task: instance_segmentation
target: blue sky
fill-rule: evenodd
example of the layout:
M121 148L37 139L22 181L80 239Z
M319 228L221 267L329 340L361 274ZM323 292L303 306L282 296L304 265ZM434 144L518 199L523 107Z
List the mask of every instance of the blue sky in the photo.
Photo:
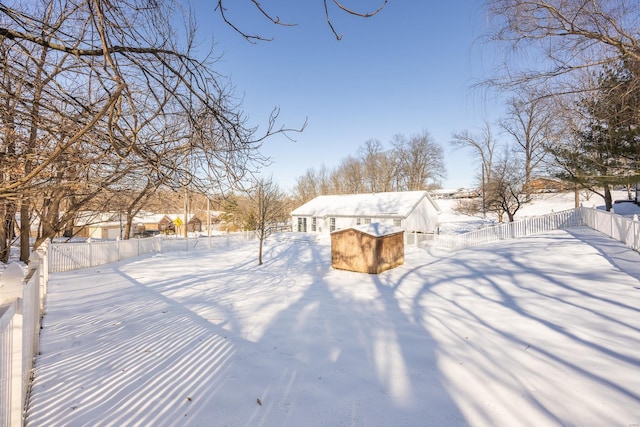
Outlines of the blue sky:
M453 151L448 145L452 132L466 130L476 132L485 119L495 120L502 106L486 104L481 92L471 87L487 73L487 47L477 40L486 30L480 1L474 0L457 0L450 2L420 2L392 1L377 15L368 19L356 18L334 9L332 15L333 23L343 38L338 42L326 24L322 0L261 2L264 7L285 22L297 23L296 27L278 27L265 20L248 1L228 0L228 17L243 30L275 39L269 42L249 43L222 21L218 14L213 12L213 0L197 0L195 5L202 37L212 37L216 45L215 52L223 56L216 65L217 72L230 76L252 125L264 125L272 108L280 107L280 123L290 127L299 127L308 119L308 125L304 132L291 134L295 142L280 136L268 140L260 151L272 158L273 164L265 170L285 190L292 189L297 179L311 168L319 169L323 164L332 169L348 155L355 155L359 146L369 139L379 139L387 148L394 134L401 133L408 136L427 130L444 149L448 177L442 184L446 188L472 186L479 165L464 151Z

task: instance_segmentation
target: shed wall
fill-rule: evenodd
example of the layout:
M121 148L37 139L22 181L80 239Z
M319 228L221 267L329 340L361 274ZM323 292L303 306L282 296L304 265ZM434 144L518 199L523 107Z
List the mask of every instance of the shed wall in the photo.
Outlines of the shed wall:
M351 229L331 234L331 244L332 264L333 268L364 273L377 274L400 265L404 263L404 238L402 233L376 237Z
M404 263L404 233L398 233L383 237L378 239L377 252L377 273L394 268Z

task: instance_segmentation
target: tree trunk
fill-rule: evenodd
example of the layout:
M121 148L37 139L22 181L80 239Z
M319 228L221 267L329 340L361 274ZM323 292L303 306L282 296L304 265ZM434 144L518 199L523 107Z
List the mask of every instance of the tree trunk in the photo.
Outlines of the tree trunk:
M611 211L613 205L612 201L612 197L611 190L609 184L604 184L604 198L606 211Z
M20 261L25 262L25 263L29 260L30 252L30 221L29 198L25 197L21 200L20 213Z
M11 245L15 236L15 221L16 207L14 203L6 202L3 212L2 223L0 223L0 262L6 263L9 261L11 250Z

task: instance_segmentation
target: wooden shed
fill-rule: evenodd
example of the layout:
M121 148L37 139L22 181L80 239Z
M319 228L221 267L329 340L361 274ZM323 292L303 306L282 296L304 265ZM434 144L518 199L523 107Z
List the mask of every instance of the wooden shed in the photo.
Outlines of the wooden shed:
M378 223L373 223L331 232L331 246L332 268L373 274L377 274L389 269L394 268L404 263L404 232L401 228Z

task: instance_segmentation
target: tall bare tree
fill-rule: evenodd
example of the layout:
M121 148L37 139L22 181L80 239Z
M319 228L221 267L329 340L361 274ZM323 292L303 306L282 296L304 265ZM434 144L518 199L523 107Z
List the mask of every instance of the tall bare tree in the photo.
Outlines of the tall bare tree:
M278 224L288 219L288 212L285 212L286 198L284 194L274 182L272 179L261 178L256 181L254 186L249 190L248 195L250 202L245 213L247 220L247 227L255 232L259 241L258 262L259 266L263 264L263 249L264 243L268 236L272 234Z
M516 214L520 209L524 205L530 201L525 188L526 184L524 169L522 165L518 160L513 158L509 150L506 148L493 165L493 169L487 182L485 191L484 204L486 209L497 214L500 221L502 222L503 214L507 215L509 222L513 222Z
M528 192L535 172L542 164L547 153L546 147L554 143L557 136L556 125L557 112L549 98L541 98L534 93L518 94L507 101L507 117L500 122L500 126L513 138L515 153L522 157L522 165L524 169L525 188Z
M549 94L569 93L582 89L573 83L581 81L583 69L598 71L603 65L616 63L621 60L640 61L640 3L636 0L490 0L486 3L489 13L495 18L493 29L489 35L489 39L504 46L507 58L503 72L488 82L504 87L518 88L532 84L543 84ZM531 59L524 62L518 52L526 52L525 58Z
M3 65L0 92L0 119L4 128L1 153L4 158L0 166L0 199L5 220L2 235L4 247L10 236L10 218L20 212L21 260L28 260L32 212L39 196L48 192L49 201L39 209L42 238L52 237L61 225L54 212L60 208L70 217L102 191L126 176L133 162L151 169L164 178L170 177L181 183L185 180L199 185L243 178L245 170L259 167L262 161L257 150L266 137L285 128L276 129L277 109L269 118L266 128L259 135L255 127L249 126L226 81L213 71L213 56L194 56L195 25L187 17L184 29L171 26L180 3L139 0L115 3L92 0L63 0L58 2L36 1L24 3L0 4L0 61ZM168 125L178 132L169 139L158 137ZM198 167L185 168L185 157L191 157ZM54 191L62 185L65 191Z
M353 194L366 192L364 166L360 160L353 156L348 156L342 160L332 175L333 186L337 194Z
M491 180L491 174L493 170L495 153L498 146L498 140L494 136L491 125L487 120L478 134L473 134L466 130L453 133L450 143L454 148L463 148L469 150L480 159L481 172L479 173L481 185L481 189L484 193L486 184Z
M436 187L440 185L440 180L446 176L446 169L444 163L444 157L442 147L436 143L427 131L423 131L422 133L414 135L408 138L401 134L395 135L393 141L394 155L397 160L399 174L402 178L401 187L406 190L425 190L431 186Z

